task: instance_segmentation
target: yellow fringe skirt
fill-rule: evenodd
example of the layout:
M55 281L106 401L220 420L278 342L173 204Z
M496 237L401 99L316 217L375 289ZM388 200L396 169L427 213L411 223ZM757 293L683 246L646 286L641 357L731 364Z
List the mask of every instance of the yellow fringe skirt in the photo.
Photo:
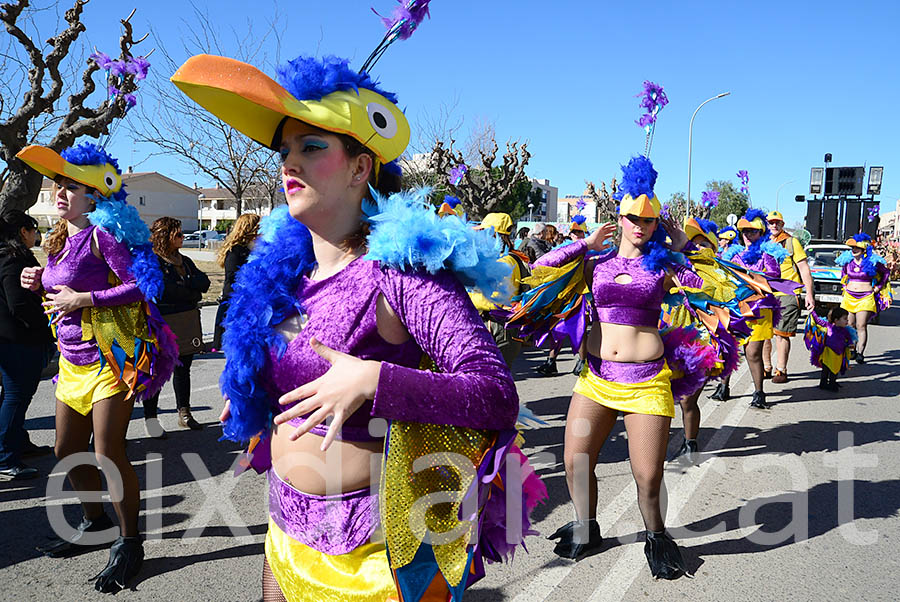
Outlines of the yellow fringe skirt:
M860 298L856 298L851 295L845 290L842 296L840 307L851 313L868 312L877 313L877 308L874 291L866 296Z
M93 404L123 392L129 391L128 387L116 377L108 363L101 370L99 360L83 366L75 365L60 356L59 361L59 373L56 391L56 398L63 403L85 416L91 411Z
M671 388L671 380L673 373L663 360L658 372L646 380L630 383L607 380L595 374L589 367L589 362L586 362L574 388L574 392L586 396L601 405L623 412L674 417L674 400ZM602 362L611 366L612 370L629 366L640 367L644 364L624 364L617 362Z
M739 342L742 344L755 341L764 341L770 339L774 336L773 314L771 309L765 309L760 311L761 317L755 320L747 321L751 328L751 333L749 337Z
M290 602L310 601L321 602L386 602L399 599L388 562L384 543L366 543L345 554L331 556L300 543L284 533L274 521L270 520L265 545L265 556L285 598Z

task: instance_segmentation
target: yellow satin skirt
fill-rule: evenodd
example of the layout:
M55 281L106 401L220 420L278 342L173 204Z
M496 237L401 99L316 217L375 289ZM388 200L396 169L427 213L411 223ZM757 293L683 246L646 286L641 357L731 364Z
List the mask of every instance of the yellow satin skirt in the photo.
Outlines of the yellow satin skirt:
M72 364L60 356L59 361L59 374L56 391L56 398L79 413L86 416L91 410L94 403L114 396L120 393L129 391L128 387L114 375L112 370L108 364L101 369L99 360L90 364L82 366Z
M740 342L744 344L749 342L758 341L764 341L770 339L774 336L773 319L772 309L765 309L760 311L761 317L755 320L747 321L751 328L751 333L749 337Z
M581 394L606 407L623 412L674 417L674 399L671 388L671 379L673 375L666 362L658 373L647 381L632 383L621 383L602 379L591 371L586 361L573 392Z
M877 313L877 308L874 291L864 297L858 299L852 296L845 291L842 296L840 307L851 313L868 312Z
M834 374L840 374L845 361L845 354L839 354L830 348L826 346L819 359L820 363L827 368Z
M385 602L399 600L387 557L384 543L367 543L346 554L331 556L315 550L296 541L283 532L274 522L270 519L265 545L265 557L286 599L290 602Z

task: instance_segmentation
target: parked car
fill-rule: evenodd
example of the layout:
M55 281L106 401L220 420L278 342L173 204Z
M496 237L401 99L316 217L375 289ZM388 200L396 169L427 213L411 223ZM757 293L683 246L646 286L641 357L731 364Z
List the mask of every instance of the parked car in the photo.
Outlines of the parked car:
M222 240L223 238L221 233L211 230L198 230L198 231L191 233L185 235L183 246L186 248L202 248L206 247L208 242Z

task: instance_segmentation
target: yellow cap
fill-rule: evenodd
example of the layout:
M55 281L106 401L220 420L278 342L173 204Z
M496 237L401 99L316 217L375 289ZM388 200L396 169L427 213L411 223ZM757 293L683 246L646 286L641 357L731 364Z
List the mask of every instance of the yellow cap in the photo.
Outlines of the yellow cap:
M493 228L496 233L501 234L510 235L513 225L511 217L505 213L488 213L479 226L476 226L476 229L482 229Z
M179 89L212 114L265 147L273 148L275 135L285 117L290 117L331 132L349 135L374 152L383 164L399 157L404 151L410 139L410 127L404 115L397 106L379 93L360 87L358 91L350 90L335 91L317 100L297 99L278 83L251 65L224 57L203 54L189 58L170 79Z
M645 194L641 194L636 199L627 193L621 200L619 214L624 216L631 215L647 218L659 218L661 211L661 204L655 194L651 199Z
M778 211L771 211L767 216L767 221L771 222L777 220L783 222L785 221L782 214Z
M94 165L76 165L64 160L60 154L49 148L37 145L30 145L18 152L16 156L38 172L51 179L61 176L68 178L86 186L96 189L102 196L109 197L120 190L122 186L122 180L116 168L112 164Z

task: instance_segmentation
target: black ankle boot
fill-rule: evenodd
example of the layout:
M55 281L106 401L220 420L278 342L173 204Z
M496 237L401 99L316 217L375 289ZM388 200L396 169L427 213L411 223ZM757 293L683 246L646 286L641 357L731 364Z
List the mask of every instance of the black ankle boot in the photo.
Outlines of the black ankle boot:
M723 382L718 384L713 394L710 395L710 399L721 401L726 401L730 399L730 389L728 384Z
M554 376L558 374L558 372L555 359L548 359L546 362L537 368L537 372L544 376Z
M74 536L70 539L56 538L48 544L35 548L41 553L52 558L63 558L77 555L104 547L109 544L109 539L96 543L86 543L84 539L92 539L89 537L85 538L85 534L102 532L115 526L105 513L98 518L90 520L85 517L76 529Z
M602 545L602 538L599 525L594 518L582 521L572 521L561 527L548 538L549 540L560 539L554 549L554 553L561 557L570 559L579 560L591 552L599 549Z
M761 409L770 409L771 405L766 402L766 394L762 391L757 390L753 393L750 404L750 407Z
M696 439L692 439L688 440L686 439L679 450L673 455L672 460L678 459L693 464L697 464L699 460L699 448Z
M110 549L110 558L106 567L96 576L95 589L100 592L114 594L123 589L137 574L141 567L144 556L142 541L139 536L131 537L120 536Z
M646 531L645 555L652 574L654 578L671 580L679 578L687 572L680 550L672 538L665 531L657 532Z
M825 390L829 390L829 380L828 375L829 371L824 367L821 369L820 380L818 388Z

